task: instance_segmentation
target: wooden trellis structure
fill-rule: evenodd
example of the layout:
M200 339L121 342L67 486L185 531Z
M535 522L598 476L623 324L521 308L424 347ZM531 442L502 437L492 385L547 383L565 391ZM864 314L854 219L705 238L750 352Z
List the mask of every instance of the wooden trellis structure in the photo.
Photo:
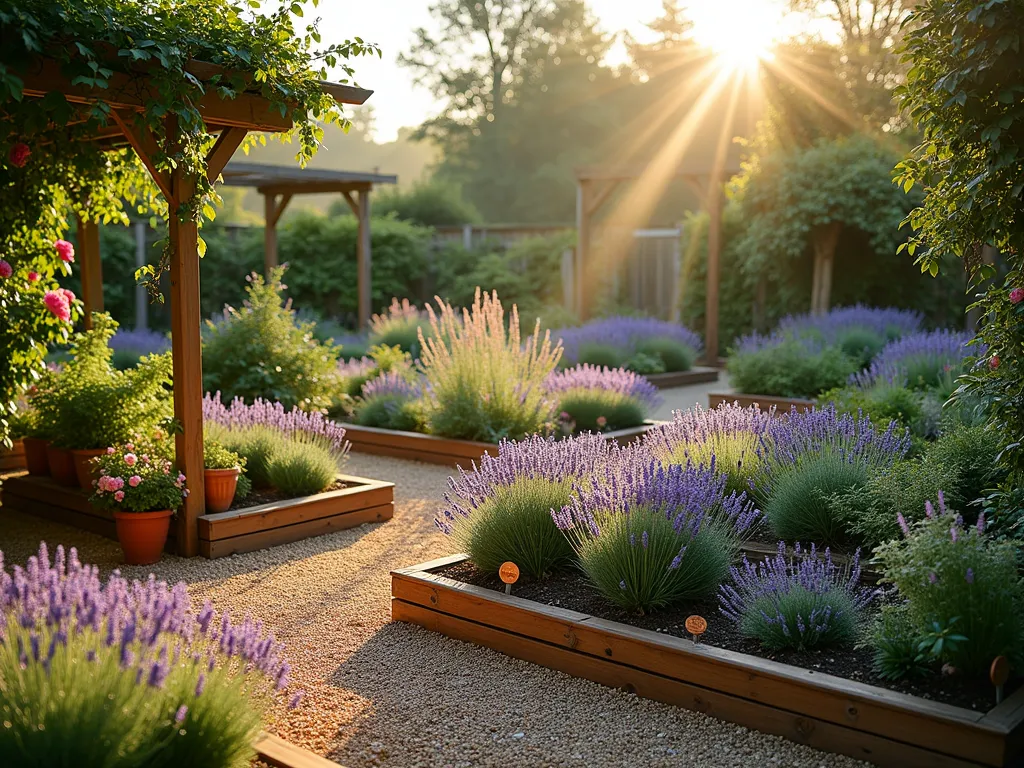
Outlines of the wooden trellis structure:
M265 227L264 231L265 269L268 274L278 263L277 235L276 227L285 209L295 194L336 193L341 194L358 219L357 249L358 319L360 329L367 327L372 310L371 299L371 272L372 266L370 212L370 194L375 184L397 184L397 176L372 173L303 169L268 165L233 162L224 168L222 175L225 184L231 186L255 187L265 198Z
M56 59L36 58L18 73L24 80L23 98L41 98L52 92L60 93L72 104L92 105L101 101L109 107L110 121L89 138L115 146L131 145L169 204L171 330L174 386L174 414L178 424L175 447L177 467L189 478L190 494L177 515L175 540L179 554L193 556L199 554L198 520L205 508L203 477L202 359L201 355L198 228L194 221L180 221L177 212L181 203L194 196L197 179L180 167L170 172L158 169L154 159L162 152L171 153L181 134L175 116L167 118L164 146L140 118L148 103L159 97L144 75L111 74L104 90L68 80ZM215 88L209 88L196 104L208 131L220 135L206 157L206 177L216 180L249 131L282 132L292 129L292 120L257 93L243 92L228 100L221 99ZM87 311L102 308L97 221L80 223L83 294L88 301ZM363 104L373 91L331 83L321 83L322 90L343 104ZM201 82L226 71L222 67L193 60L186 67L190 74Z
M694 161L680 166L669 177L685 182L702 202L709 215L708 256L706 279L705 346L709 364L715 365L718 346L719 284L719 259L721 247L722 186L725 179L741 170L738 159L729 151L720 151L717 156L704 161ZM594 218L623 182L641 180L646 176L665 177L662 171L651 171L647 165L581 168L576 171L577 193L576 219L577 243L575 268L576 308L584 317L588 315L589 303L587 276L591 270L592 231Z

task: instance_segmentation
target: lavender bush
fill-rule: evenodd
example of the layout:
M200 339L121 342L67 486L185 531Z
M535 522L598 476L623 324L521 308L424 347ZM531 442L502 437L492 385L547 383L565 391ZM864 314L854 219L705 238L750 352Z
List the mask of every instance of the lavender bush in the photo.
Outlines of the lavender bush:
M552 345L547 331L541 337L539 322L532 337L521 343L517 308L513 306L506 330L504 311L496 293L484 294L477 288L473 305L459 316L450 305L438 299L438 313L428 306L431 334L420 333L422 348L421 363L427 386L425 402L426 420L431 432L445 437L496 442L504 438L518 438L543 431L552 419L554 404L543 385L557 364L561 351L560 345Z
M406 431L421 431L423 426L421 400L423 396L423 383L405 373L389 372L368 381L362 387L362 396L355 406L355 422L359 425Z
M844 338L856 333L870 333L886 342L917 331L922 327L923 319L919 312L894 308L877 308L858 304L846 307L837 307L824 314L806 314L786 316L780 320L777 329L780 334L818 338L829 344L841 346Z
M740 539L748 534L760 514L744 494L725 494L725 478L717 473L713 461L711 467L663 466L656 461L645 461L627 448L625 454L633 461L613 461L578 484L575 495L567 505L552 514L557 525L567 535L588 578L607 599L630 610L646 612L684 600L704 597L713 593L727 573Z
M248 405L240 398L235 398L228 407L224 405L219 392L213 395L206 393L203 402L203 415L205 424L216 424L229 430L242 430L254 427L268 427L287 436L303 432L307 436L321 439L334 451L340 455L347 455L348 445L344 438L345 429L319 412L301 410L297 408L286 409L282 403L259 399Z
M744 557L742 567L731 567L732 584L722 584L719 594L722 614L737 624L743 636L756 639L768 650L803 649L851 643L857 634L863 610L873 598L873 591L860 585L859 549L845 573L833 563L828 548L822 559L813 544L808 552L795 544L793 558L787 557L785 542L780 542L777 554L754 566Z
M969 333L946 330L938 330L930 332L912 334L889 343L864 371L851 376L850 383L862 389L885 385L926 389L940 385L945 378L949 381L945 389L952 390L952 381L963 372L965 359L976 353L976 349L966 347L973 337ZM979 354L984 355L984 349Z
M147 329L129 329L119 328L115 334L109 341L109 345L113 352L112 364L119 369L124 369L136 365L140 358L146 355L163 353L171 349L171 343L167 334Z
M739 493L752 491L759 463L758 449L760 439L774 410L762 413L757 405L743 409L737 404L722 403L717 408L709 410L698 407L684 411L674 411L672 422L647 433L644 438L644 446L664 464L710 466L713 461L718 471L727 477L726 491Z
M831 405L799 414L795 408L784 418L771 419L760 437L757 452L760 464L755 482L758 496L762 500L764 512L776 534L789 541L809 540L830 544L844 541L848 534L843 518L836 509L831 497L864 487L873 473L887 469L906 455L910 445L910 436L893 421L884 432L877 432L869 418L837 413L835 406Z
M551 513L569 502L574 482L608 461L608 448L600 435L584 434L562 440L534 436L518 442L501 441L497 456L485 455L470 473L460 469L459 477L449 479L450 490L445 494L445 509L435 521L440 530L454 539L480 569L495 572L503 562L513 561L528 575L538 578L571 561L572 549L564 535L553 524Z
M570 366L585 363L615 367L628 364L639 353L660 359L666 371L687 370L702 350L701 338L685 326L652 318L617 316L596 320L579 327L561 329L552 335L556 338L561 337L564 350L563 361Z
M154 579L129 583L115 572L106 583L101 582L96 566L81 565L73 548L67 557L59 546L52 564L44 543L35 557L9 574L0 555L0 751L6 765L122 768L163 765L245 768L253 759L253 744L268 708L288 687L289 669L281 645L258 623L246 617L240 624L216 613L208 603L195 613L184 582L171 587Z
M550 396L558 401L563 420L571 422L576 430L600 432L639 426L661 401L659 391L643 377L624 369L601 368L585 364L551 374L544 385Z
M985 515L981 515L975 525L965 526L961 516L946 507L944 498L940 491L937 510L929 501L924 519L910 524L901 515L897 518L904 538L883 545L875 552L883 567L885 580L895 585L906 602L915 630L922 635L935 628L953 627L967 639L963 642L948 644L940 650L939 658L956 668L975 675L985 674L995 657L1006 654L1016 666L1023 662L1024 628L1021 617L1024 606L1024 588L1016 564L1016 543L1012 541L995 541L985 533Z
M857 363L839 349L816 338L798 338L777 334L769 336L754 334L739 338L730 353L727 366L732 386L740 392L796 398L814 398L820 393L843 385L857 368Z

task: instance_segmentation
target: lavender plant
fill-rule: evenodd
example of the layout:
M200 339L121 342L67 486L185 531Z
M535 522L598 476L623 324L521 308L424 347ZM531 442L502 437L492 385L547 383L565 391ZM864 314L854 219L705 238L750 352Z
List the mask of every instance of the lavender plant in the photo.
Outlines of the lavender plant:
M874 473L888 468L905 456L910 444L909 435L893 421L884 433L878 433L869 418L836 413L835 405L798 414L795 408L784 418L771 419L760 437L757 451L760 463L755 483L766 516L776 534L789 541L808 540L829 544L844 541L848 532L832 501L832 496L863 487Z
M777 330L782 335L818 338L830 345L844 346L844 340L869 334L886 342L919 331L924 318L916 311L893 308L877 308L858 304L846 307L836 307L823 314L812 313L786 316L780 320Z
M584 363L614 367L623 365L640 352L660 359L668 371L687 370L702 350L701 338L683 325L645 317L612 316L591 322L579 327L564 328L553 335L562 339L565 361L569 366Z
M423 426L421 399L423 395L423 387L421 382L402 372L389 372L366 382L362 389L362 396L355 406L355 422L359 425L406 431L420 431Z
M542 431L552 420L554 404L543 385L559 360L561 346L551 344L548 332L541 335L539 323L525 343L521 343L517 308L513 306L506 331L504 311L496 293L483 294L477 289L472 307L464 310L461 319L450 305L438 298L438 312L427 306L432 334L419 333L422 347L421 362L427 386L425 405L427 424L431 432L446 437L494 442L507 437L515 439Z
M661 399L657 389L641 376L621 368L616 369L600 368L585 364L551 374L546 381L546 389L550 396L558 401L561 412L581 431L608 431L641 425L649 413L660 403Z
M195 613L184 582L171 587L150 577L147 582L128 582L116 573L103 583L95 566L81 565L73 548L66 558L61 546L51 564L45 542L36 557L8 572L0 558L0 750L5 765L32 766L74 765L79 768L128 768L133 766L200 765L216 768L243 768L252 762L254 739L271 704L285 693L290 675L281 644L248 616L238 624L225 615L218 616L209 603Z
M533 578L540 578L571 561L573 552L568 540L552 521L552 511L569 503L574 483L608 461L608 449L603 438L589 433L560 440L535 436L516 442L505 440L500 443L497 456L485 455L470 473L460 469L459 477L449 479L450 490L445 494L445 508L435 522L440 530L454 539L479 569L496 572L503 562L512 561Z
M876 555L884 570L884 580L895 585L907 602L907 607L917 633L923 636L937 626L941 628L955 626L958 633L966 637L966 641L947 644L937 653L940 659L970 674L984 674L996 656L1007 655L1015 666L1023 662L1024 624L1021 617L1024 606L1024 588L1016 566L1016 544L1011 541L994 541L985 533L985 515L981 515L974 526L964 526L961 516L946 507L944 497L939 493L937 510L929 501L924 519L910 525L900 514L898 521L904 537L878 547Z
M302 410L296 407L288 409L280 402L256 399L251 405L237 397L226 407L221 400L221 392L212 395L207 392L203 401L203 415L205 424L216 424L229 430L242 430L254 427L267 427L286 436L301 433L320 439L341 457L347 454L349 444L344 440L345 429L319 412Z
M757 405L743 409L737 404L722 403L717 408L708 410L697 407L684 411L674 411L672 422L647 433L643 441L648 450L664 464L710 466L713 461L718 471L727 477L726 491L740 493L751 492L759 464L758 450L760 439L774 410L762 413Z
M946 330L938 330L930 332L912 334L890 342L872 362L868 368L852 376L850 382L862 390L882 385L927 389L941 385L945 377L954 380L963 371L965 360L976 352L967 346L973 338L969 333ZM984 357L984 349L979 354Z
M124 369L135 366L142 357L152 354L158 354L169 351L171 347L170 340L166 334L148 329L127 329L119 328L116 333L109 341L109 346L113 351L112 364L115 368Z
M267 478L269 485L289 497L296 498L317 494L325 490L335 483L340 468L337 456L319 440L306 436L306 432L280 441L273 453L267 466Z
M799 650L852 643L857 634L863 609L870 603L874 591L860 585L859 549L845 573L833 563L828 548L822 559L813 544L808 552L796 544L793 557L787 557L785 542L779 542L777 554L754 566L744 557L742 567L731 567L732 583L722 585L719 592L720 611L737 625L743 636L756 639L768 650L795 649Z
M576 485L575 495L566 506L552 513L556 524L565 532L587 577L607 599L629 610L647 612L688 599L695 599L711 595L725 577L741 538L748 534L760 514L744 494L725 494L725 478L716 472L715 466L664 466L627 448L623 453L624 460L614 460Z

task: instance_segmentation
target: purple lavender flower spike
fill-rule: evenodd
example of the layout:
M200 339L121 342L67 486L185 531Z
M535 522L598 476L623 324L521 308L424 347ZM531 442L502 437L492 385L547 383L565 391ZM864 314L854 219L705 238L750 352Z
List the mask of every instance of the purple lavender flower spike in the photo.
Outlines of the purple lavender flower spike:
M601 367L585 364L552 373L548 378L545 384L547 392L554 395L580 390L600 390L609 391L638 400L650 411L655 409L661 402L661 397L657 388L642 376L626 369Z
M183 704L178 709L175 715L175 721L177 724L181 724L185 721L188 711L188 706Z
M967 567L965 575L965 581L969 584L974 584L974 572L972 567Z
M879 384L886 384L898 386L917 385L909 378L923 375L937 379L946 372L954 378L962 372L965 359L973 354L984 355L984 347L968 346L974 337L969 333L946 330L910 334L887 344L873 360L868 368L851 376L850 383L863 390Z
M397 372L389 372L371 379L362 386L362 397L366 400L376 397L388 397L404 401L412 401L421 397L423 393L423 383L419 381L411 381Z
M702 343L699 335L682 325L650 318L615 316L590 322L580 327L564 328L551 333L553 340L561 337L563 346L563 358L568 365L579 364L580 349L588 344L599 344L618 348L627 357L632 357L645 341L655 338L667 338L692 349L695 358L702 349Z

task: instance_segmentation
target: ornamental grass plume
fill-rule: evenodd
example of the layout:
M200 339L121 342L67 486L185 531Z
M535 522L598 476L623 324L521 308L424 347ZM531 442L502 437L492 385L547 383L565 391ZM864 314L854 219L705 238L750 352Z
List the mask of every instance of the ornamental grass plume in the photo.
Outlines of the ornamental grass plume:
M419 355L421 348L419 340L419 332L425 329L428 335L430 331L427 313L419 309L406 299L393 298L386 312L372 315L370 322L369 345L399 346L402 350L411 354L415 360Z
M763 413L756 404L745 409L736 403L722 403L714 409L704 409L699 406L683 411L675 411L671 422L646 433L642 444L664 464L709 466L713 460L718 471L727 477L726 491L739 493L752 491L759 463L758 449L761 436L774 413L774 408Z
M552 511L569 503L574 484L609 461L609 447L600 435L588 433L560 440L535 435L518 442L503 440L499 445L497 456L486 455L468 472L460 469L458 477L449 478L449 491L445 493L445 507L435 521L440 530L454 539L479 569L495 572L503 562L513 561L530 577L539 578L571 562L574 553L568 541L552 520Z
M165 765L243 768L254 758L253 744L269 706L286 694L290 670L281 645L261 624L247 617L239 623L216 613L208 602L196 613L183 582L171 587L155 580L129 582L115 572L104 584L96 567L81 564L74 549L66 555L60 546L52 563L44 542L37 556L7 572L0 552L0 733L0 753L8 765L73 765L80 768L128 768L132 766Z
M760 515L745 494L725 494L725 478L717 473L713 461L710 467L663 465L654 460L644 460L638 452L624 449L633 461L612 461L577 484L572 501L552 514L557 525L567 536L588 579L609 600L629 610L647 612L688 599L698 599L713 594L727 572L741 538L748 536Z
M548 393L559 402L559 410L581 431L611 431L639 426L662 401L658 390L643 377L633 372L620 368L598 367L585 364L550 374L545 384Z
M846 526L833 501L832 496L864 487L872 474L886 470L905 456L910 446L909 432L893 420L884 432L879 434L868 417L837 413L834 403L799 414L794 407L784 418L772 418L758 440L757 454L760 464L755 480L756 491L766 517L777 535L788 541L810 540L828 544L842 542L849 536Z
M939 330L905 336L886 345L868 368L850 377L850 384L862 389L885 385L925 389L940 385L946 377L954 379L963 372L966 359L976 353L968 345L973 337L970 333L947 330ZM976 354L982 358L986 352L983 346Z
M506 331L504 311L496 293L485 294L478 287L471 308L462 310L462 319L450 305L437 297L438 310L427 307L431 330L429 337L420 329L421 365L426 380L425 417L429 432L451 438L496 442L504 438L519 438L542 431L550 424L555 405L546 391L545 381L554 369L561 354L560 344L552 345L548 331L541 335L539 320L533 334L521 344L517 308L513 305Z
M848 568L844 570L835 565L827 548L822 558L812 543L809 552L796 543L792 557L787 556L785 542L779 542L777 554L753 565L744 556L742 567L731 567L732 584L722 584L719 592L720 612L737 625L744 636L756 639L768 650L805 649L852 643L856 639L863 610L873 598L874 591L860 584L861 569L858 550Z

